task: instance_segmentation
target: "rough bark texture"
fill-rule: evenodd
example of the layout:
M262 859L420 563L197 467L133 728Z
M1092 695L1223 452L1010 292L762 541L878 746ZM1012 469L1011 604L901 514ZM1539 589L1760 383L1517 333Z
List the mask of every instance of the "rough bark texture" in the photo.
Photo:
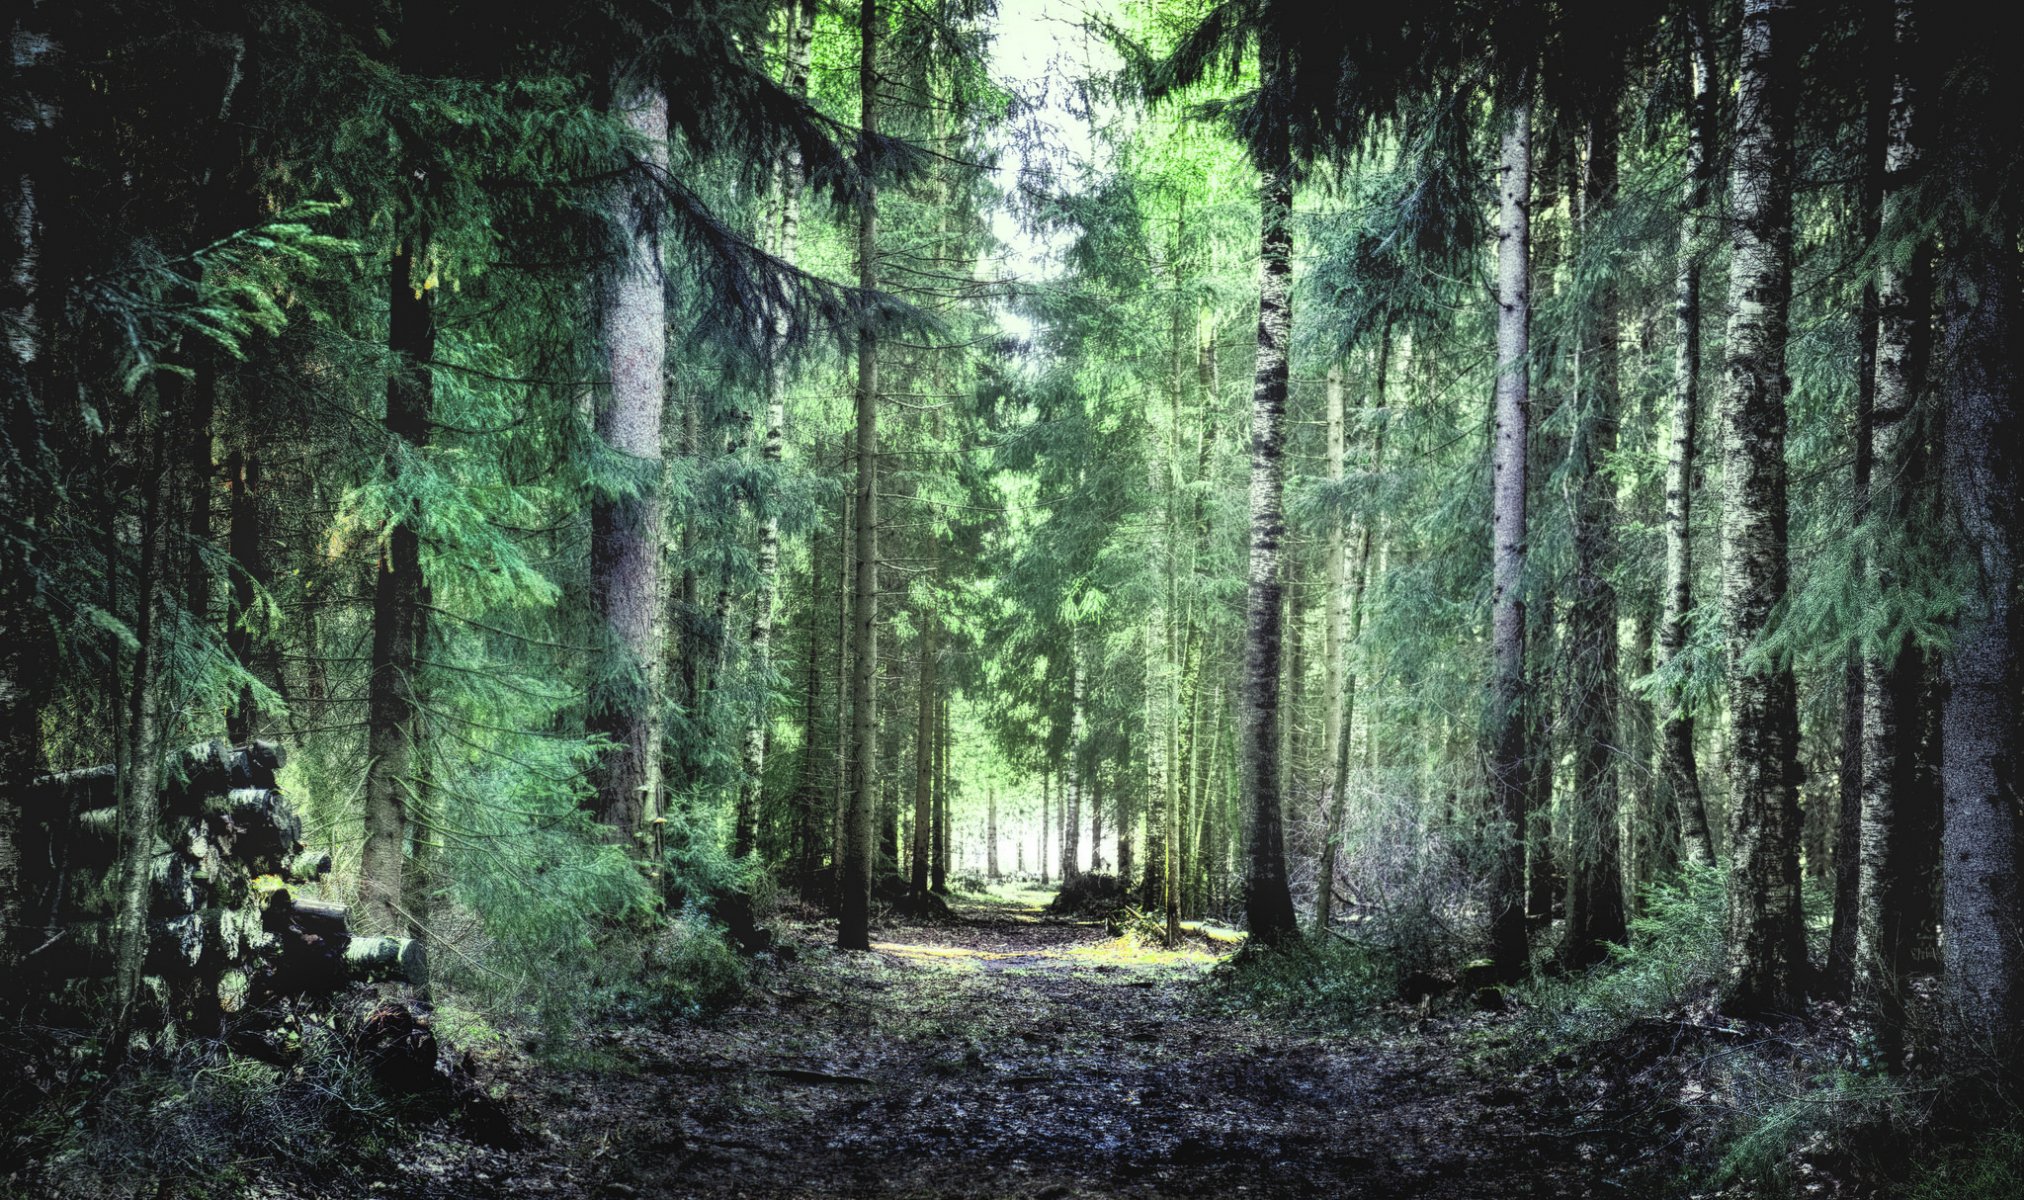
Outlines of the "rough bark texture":
M587 727L614 743L597 773L596 814L612 839L631 846L655 798L650 793L658 744L658 710L649 676L658 656L661 504L659 496L666 332L664 285L653 183L643 178L619 194L620 219L629 236L625 252L600 281L600 324L610 389L595 409L595 432L612 459L607 469L632 474L629 485L599 492L591 506L591 601L605 644L606 661L591 690ZM614 95L613 108L643 145L642 173L658 175L668 168L666 95L653 86L624 86Z
M137 453L143 507L139 517L139 550L133 579L134 603L133 640L124 681L125 728L116 765L117 851L114 872L112 1031L108 1044L114 1061L124 1055L134 1023L148 947L151 867L158 841L158 787L161 769L158 677L161 672L162 544L169 505L164 478L167 466L159 415L154 429L142 429L141 437L153 447Z
M1665 580L1657 638L1660 660L1671 663L1685 650L1693 605L1692 508L1700 382L1701 261L1712 172L1709 152L1714 114L1711 50L1698 10L1690 5L1688 27L1691 99L1687 122L1687 165L1675 275L1675 358L1670 420L1670 445L1665 480ZM1672 804L1686 860L1703 867L1713 866L1714 856L1695 755L1693 718L1674 696L1664 699L1658 740L1659 774Z
M1922 654L1909 640L1876 648L1863 659L1862 765L1856 975L1856 993L1877 1021L1887 1060L1895 1062L1901 1042L1906 983L1923 930L1936 916L1924 899L1929 893L1931 838L1921 836L1940 800L1917 786L1921 724L1916 714L1924 687ZM1867 510L1877 545L1905 542L1917 535L1911 524L1916 476L1916 418L1930 305L1921 249L1884 254L1876 283L1878 310L1873 401L1868 430L1873 472ZM1911 218L1908 182L1919 161L1915 124L1919 95L1912 68L1918 54L1914 0L1900 0L1894 5L1897 64L1890 105L1882 225L1899 237ZM1866 564L1876 593L1891 605L1895 593L1913 581L1899 579L1887 551Z
M1604 469L1617 447L1619 414L1619 301L1616 283L1607 280L1598 287L1591 324L1578 348L1576 416L1568 468L1572 496L1575 575L1567 642L1574 766L1572 788L1564 807L1566 822L1567 924L1559 954L1564 964L1588 967L1607 955L1606 943L1623 943L1627 932L1620 834L1618 597L1608 574L1614 562L1615 481ZM1581 231L1586 238L1596 237L1599 215L1615 199L1618 144L1616 113L1606 109L1591 120L1586 178L1581 195Z
M879 381L877 333L867 325L858 331L858 376L856 394L856 550L852 692L853 775L846 818L838 944L841 949L868 950L875 770L878 579L878 447L877 404ZM867 135L876 133L878 124L877 53L882 18L877 0L862 0L860 19L860 126ZM857 249L860 287L868 291L877 286L877 192L869 187L861 201Z
M364 785L365 839L361 850L358 903L361 926L370 933L390 935L406 932L409 922L403 911L405 863L410 817L408 806L417 756L416 633L422 590L418 513L396 513L376 570L373 615L372 666L368 689L368 762ZM418 457L427 443L433 394L429 365L436 343L431 296L414 277L413 252L424 247L420 238L393 257L389 275L389 348L395 357L388 383L384 430L388 441L387 471L395 479L419 469Z
M1268 946L1292 939L1298 933L1285 866L1280 749L1284 518L1283 503L1291 321L1290 301L1293 177L1289 134L1282 126L1269 135L1261 159L1260 309L1252 406L1249 499L1250 528L1239 778L1249 821L1249 864L1245 881L1245 911L1253 941ZM1267 96L1286 86L1290 52L1267 32L1259 47L1261 79Z
M1525 608L1523 594L1527 543L1526 508L1529 393L1531 117L1528 100L1515 104L1503 135L1499 179L1495 412L1493 441L1492 650L1494 665L1485 742L1488 753L1491 831L1495 860L1490 890L1489 950L1499 978L1514 979L1524 973L1528 960L1524 886L1527 752L1521 705L1525 674Z
M1789 28L1797 0L1745 0L1731 192L1732 247L1723 454L1726 493L1722 524L1722 604L1726 621L1731 731L1728 1003L1736 1012L1796 1011L1804 999L1806 962L1800 895L1797 724L1792 670L1758 651L1788 588L1785 351L1791 283L1791 217L1792 133L1798 47Z
M2014 448L2024 437L2024 408L2019 407L2016 330L2018 319L2017 216L1998 186L1992 123L1972 117L1956 152L1946 223L1942 360L1949 364L1943 444L1946 496L1973 582L1948 656L1942 763L1944 776L1944 945L1946 996L1955 1034L1950 1064L1958 1073L2016 1078L2024 1071L2024 894L2020 894L2020 772L2024 772L2018 697L2024 674L2024 608L2019 602L2020 523L2024 523L2024 472Z

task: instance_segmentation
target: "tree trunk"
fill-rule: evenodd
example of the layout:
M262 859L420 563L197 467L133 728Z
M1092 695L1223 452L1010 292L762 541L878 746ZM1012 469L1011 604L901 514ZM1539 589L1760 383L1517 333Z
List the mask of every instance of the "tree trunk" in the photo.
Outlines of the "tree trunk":
M765 731L770 719L770 689L765 686L770 667L779 556L779 499L772 498L761 517L757 564L759 578L748 634L751 668L762 690L747 718L742 741L743 774L734 821L733 854L740 859L751 852L759 794L762 789L766 743ZM766 401L762 456L769 479L777 478L783 460L787 374L785 356L791 318L784 310L771 313L766 371ZM790 148L778 169L780 212L775 253L782 262L793 263L798 251L799 209L804 169L798 148ZM815 0L799 0L791 12L786 90L795 96L806 96L816 7Z
M1745 0L1731 201L1732 245L1724 450L1725 500L1722 522L1722 599L1727 635L1731 732L1728 1004L1738 1012L1797 1011L1804 998L1805 948L1800 896L1797 725L1792 670L1758 652L1788 587L1785 354L1791 286L1791 147L1797 62L1795 0Z
M1835 837L1833 902L1824 985L1831 994L1846 999L1855 995L1860 896L1865 700L1864 663L1859 647L1850 646L1843 671ZM1858 195L1861 242L1866 247L1878 246L1889 135L1889 112L1893 75L1888 6L1865 5L1869 53L1862 174ZM1865 279L1860 297L1852 475L1854 520L1858 527L1869 520L1873 454L1871 427L1875 398L1879 302L1875 279ZM1853 566L1859 575L1869 572L1859 548Z
M946 700L937 694L935 705L935 725L931 740L934 747L934 814L932 890L939 894L948 894L947 881L951 866L952 834L948 771L948 722Z
M807 648L802 727L802 754L796 791L797 848L794 856L797 887L805 899L812 899L821 859L821 812L814 772L818 742L819 663L822 646L820 619L823 595L822 540L819 524L810 539L807 627Z
M873 754L876 718L878 563L878 444L877 409L879 370L877 334L867 321L858 331L858 377L855 401L857 437L855 627L852 696L854 775L847 826L848 837L841 878L842 902L837 945L843 949L868 950L873 810L876 801ZM877 52L882 18L877 0L860 0L860 128L869 137L878 129ZM860 204L858 237L859 287L868 293L877 287L877 190L869 184Z
M1293 172L1289 132L1282 126L1269 133L1261 158L1260 309L1252 413L1249 497L1250 526L1240 767L1241 786L1249 816L1249 863L1245 883L1245 909L1252 939L1267 948L1298 937L1286 869L1282 813L1281 702L1285 443L1289 377ZM1269 32L1260 39L1259 57L1265 95L1284 87L1292 53Z
M162 673L162 585L164 529L170 507L166 494L167 457L164 409L156 417L155 428L140 425L135 452L141 508L138 520L140 541L134 578L133 642L128 655L123 736L116 771L118 849L113 874L115 887L113 1024L108 1044L113 1061L123 1058L134 1026L143 970L149 944L150 886L158 835L160 754L159 684Z
M1050 822L1050 800L1049 773L1043 765L1041 780L1041 801L1038 858L1041 886L1046 886L1050 884L1048 847Z
M852 497L846 492L839 507L839 546L838 569L840 583L835 643L836 667L834 739L830 804L830 862L835 880L839 886L848 838L847 819L850 790L850 748L854 730L849 711L854 666L850 655L851 609L854 594L853 513Z
M1063 767L1062 829L1060 874L1064 886L1079 875L1079 830L1081 815L1081 783L1084 734L1084 673L1080 649L1072 635L1071 640L1071 715L1070 734Z
M932 610L923 611L919 651L920 659L917 689L917 723L915 743L915 770L913 804L913 828L919 832L931 829L935 821L933 806L936 674L936 616ZM911 849L911 892L917 898L925 896L931 885L930 837L915 836Z
M406 845L411 821L408 805L419 749L416 691L417 623L422 592L418 512L395 513L375 575L371 674L369 679L367 771L364 784L365 836L361 851L358 907L362 931L387 936L405 935L410 923L404 914ZM415 276L415 251L426 253L427 237L419 234L392 259L389 275L389 348L394 357L388 381L385 422L388 476L398 480L420 470L418 458L428 443L433 399L430 362L435 344L432 297Z
M986 863L987 878L994 884L1002 879L999 862L999 841L998 810L995 786L987 790Z
M1492 650L1494 663L1486 744L1489 762L1491 836L1496 860L1490 888L1489 950L1499 979L1514 980L1525 974L1529 958L1524 889L1527 751L1522 706L1525 677L1525 608L1523 592L1527 546L1527 462L1530 409L1529 385L1531 141L1530 103L1520 92L1504 132L1499 177L1497 364L1493 450L1493 539ZM1346 756L1338 757L1339 786L1346 781ZM1321 882L1324 892L1332 887L1332 874Z
M1619 297L1613 278L1598 285L1590 331L1582 337L1577 362L1576 421L1568 471L1573 491L1574 593L1568 623L1571 726L1575 743L1573 784L1563 808L1566 819L1567 924L1558 958L1567 966L1587 967L1607 957L1607 944L1622 944L1627 936L1620 839L1618 597L1608 574L1614 566L1615 480L1605 469L1617 446L1619 414ZM1585 244L1600 238L1601 214L1616 200L1618 127L1613 95L1591 121L1586 179L1580 197L1579 230Z
M2014 447L2024 438L2024 410L2020 410L2017 369L2018 220L2002 189L1996 126L1978 112L1964 116L1941 235L1945 253L1941 360L1950 366L1945 393L1944 472L1947 500L1972 580L1948 656L1943 745L1944 795L1944 942L1946 1001L1956 1038L1948 1053L1955 1073L2014 1080L2024 1068L2024 939L2020 939L2020 773L2024 773L2018 695L2024 680L2024 608L2019 602L2024 485ZM2010 69L1983 62L1983 70Z
M1876 1019L1886 1063L1900 1065L1907 976L1913 971L1913 953L1933 915L1928 904L1931 842L1917 833L1930 823L1925 810L1939 802L1919 787L1920 702L1924 688L1922 654L1908 638L1866 654L1863 661L1862 782L1855 991ZM1866 563L1875 594L1892 607L1897 593L1918 583L1898 577L1889 548L1916 539L1914 491L1917 486L1916 419L1930 306L1922 246L1908 253L1885 252L1878 270L1874 392L1868 430L1874 475L1866 508L1875 536L1864 540L1880 550ZM1881 226L1899 239L1913 220L1909 183L1919 164L1916 128L1919 82L1912 74L1919 55L1914 0L1896 0L1894 38L1897 62L1891 101Z
M593 496L591 508L591 602L609 659L598 674L588 700L588 729L614 743L597 773L596 814L609 839L632 848L656 798L650 794L659 747L659 704L651 683L652 666L661 653L655 611L661 601L660 566L661 501L659 491L666 335L666 313L655 183L642 178L616 198L628 240L622 260L608 267L599 295L601 336L610 390L595 410L595 433L614 461L608 468L633 476ZM645 144L646 159L637 168L656 175L667 171L668 102L657 86L624 85L611 102L627 128Z
M1101 855L1101 848L1104 824L1103 790L1102 786L1103 774L1101 762L1091 764L1089 782L1090 802L1091 872L1102 872L1104 865Z
M1163 643L1166 625L1163 613L1153 612L1145 619L1145 727L1146 851L1139 905L1147 912L1164 912L1167 894L1176 885L1171 876L1172 847L1169 842L1169 810L1173 803L1169 765L1166 759L1167 738L1164 723L1173 715L1166 711L1166 657Z
M1688 5L1687 33L1691 95L1688 112L1686 179L1675 273L1675 352L1670 445L1665 481L1665 581L1658 635L1659 659L1670 664L1686 649L1693 602L1692 515L1701 359L1701 259L1713 172L1710 154L1714 119L1712 51L1698 6ZM1693 719L1676 693L1663 697L1658 743L1659 775L1669 795L1687 861L1706 868L1714 865L1713 849L1695 760Z
M1316 927L1324 932L1331 926L1334 890L1340 844L1347 817L1350 747L1353 738L1359 675L1352 662L1344 661L1340 687L1339 714L1340 735L1334 739L1328 808L1319 860L1315 918ZM1352 655L1361 634L1374 540L1374 517L1367 513L1358 528L1355 565L1348 590L1339 604L1350 618L1342 649L1345 656ZM1369 396L1367 412L1378 420L1372 439L1370 467L1373 476L1382 469L1387 374L1391 352L1391 325L1386 322L1376 355L1374 387Z

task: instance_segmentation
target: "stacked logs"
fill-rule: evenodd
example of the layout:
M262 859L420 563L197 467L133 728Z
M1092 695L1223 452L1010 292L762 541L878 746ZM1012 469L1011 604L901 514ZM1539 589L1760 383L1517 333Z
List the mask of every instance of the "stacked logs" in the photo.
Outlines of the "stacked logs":
M332 867L329 853L304 847L301 820L275 783L283 755L273 743L257 741L237 748L216 740L177 753L165 775L151 866L150 936L143 970L164 1022L209 1035L254 1010L284 1008L297 997L326 995L350 983L383 980L425 981L421 944L405 938L352 936L344 907L321 896L318 885ZM23 963L49 996L84 992L113 971L115 870L119 839L113 768L102 766L43 777L29 787L23 808L34 835L23 873L33 916L46 936Z

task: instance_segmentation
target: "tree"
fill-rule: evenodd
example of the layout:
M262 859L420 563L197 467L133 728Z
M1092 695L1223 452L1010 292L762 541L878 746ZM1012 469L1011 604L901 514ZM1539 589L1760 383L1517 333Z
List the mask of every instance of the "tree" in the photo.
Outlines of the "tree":
M1575 353L1576 407L1569 457L1570 524L1575 556L1575 575L1565 648L1570 684L1570 717L1575 743L1572 788L1567 805L1567 924L1558 954L1564 964L1586 967L1602 960L1609 944L1622 944L1627 934L1619 827L1618 596L1609 569L1615 547L1615 486L1605 463L1617 450L1620 401L1619 289L1612 272L1605 271L1591 312L1581 324ZM1619 143L1616 80L1602 86L1589 118L1586 170L1580 196L1579 225L1585 255L1597 252L1604 213L1616 202Z
M780 549L780 519L777 500L761 515L757 565L759 583L747 636L754 673L764 682L770 667ZM776 472L781 468L785 443L786 397L792 313L777 303L769 317L763 450L764 462ZM744 773L734 820L733 853L739 858L751 853L754 823L765 768L766 732L771 716L770 691L752 709L745 722L741 754ZM784 263L794 263L799 245L801 195L805 166L799 146L790 146L779 163L777 186L779 213L773 253ZM814 0L796 0L788 12L788 60L785 85L789 92L806 99L817 7Z
M361 856L360 887L361 929L389 935L407 932L405 868L411 824L408 801L416 777L419 710L416 697L418 625L423 588L418 510L397 514L375 571L372 654L368 710L368 763L364 789L366 834ZM412 491L432 424L431 365L435 349L432 290L418 274L412 245L394 253L388 272L389 313L388 346L391 356L384 424L389 478ZM426 245L426 233L412 229L418 245Z
M876 798L875 761L878 585L879 581L878 424L879 354L877 333L866 323L857 330L855 535L856 541L852 692L852 774L840 869L841 905L838 944L841 949L869 950L869 894L872 870L872 821ZM859 72L861 130L868 136L878 131L878 49L881 18L877 0L861 0ZM869 186L860 201L857 246L859 287L867 292L877 287L877 189Z
M1943 181L1940 347L1937 359L1950 365L1944 395L1943 476L1949 520L1967 576L1967 590L1947 661L1943 754L1945 991L1952 1032L1950 1064L1974 1078L2014 1079L2024 1061L2024 943L2018 939L2020 826L2018 788L2024 740L2017 699L2024 676L2024 610L2018 603L2020 551L2024 551L2024 481L2016 454L2004 451L2024 432L2017 366L2018 213L2004 186L2016 173L2005 143L1979 107L2015 94L2003 78L2009 67L1986 52L1981 35L1961 14L1946 26L1935 61L1958 63L1942 94L1954 99L1941 125L1949 152L1939 161Z
M1675 277L1675 352L1670 417L1670 444L1665 477L1665 579L1658 635L1658 653L1665 663L1677 662L1688 646L1688 619L1694 608L1692 513L1701 369L1701 262L1704 249L1707 204L1713 181L1712 146L1715 116L1712 52L1703 12L1696 3L1683 10L1690 100L1686 116L1686 161ZM1676 690L1664 698L1658 744L1660 774L1669 793L1687 860L1700 867L1713 867L1714 855L1695 757L1693 717Z
M1933 825L1916 774L1920 745L1918 709L1925 676L1921 651L1912 639L1901 635L1864 655L1859 897L1855 967L1858 992L1879 1016L1888 1058L1895 1060L1907 982L1922 929L1936 922L1928 899L1936 845L1924 832ZM1914 76L1918 55L1916 0L1897 0L1894 6L1896 65L1889 115L1882 225L1905 244L1888 248L1878 269L1875 381L1868 427L1872 473L1866 505L1878 548L1866 562L1877 594L1891 604L1906 584L1890 550L1911 541L1921 472L1918 423L1930 302L1923 250L1912 226L1912 181L1918 166L1919 81Z
M1806 959L1800 900L1797 717L1791 667L1762 644L1788 591L1785 358L1791 285L1792 134L1797 77L1796 4L1774 0L1745 0L1730 203L1732 256L1724 406L1722 553L1722 610L1726 622L1731 737L1728 1004L1738 1011L1794 1011L1804 999Z
M659 706L649 673L660 656L657 610L660 595L659 502L666 316L659 223L653 198L658 178L668 170L668 102L657 81L622 75L612 82L612 109L638 141L626 178L631 184L615 198L621 248L599 282L598 322L609 383L596 406L594 425L611 473L592 499L590 560L592 605L602 627L607 658L592 689L587 725L615 744L599 771L596 810L610 837L629 845L654 803Z
M1493 563L1492 634L1494 665L1486 746L1489 760L1490 806L1496 865L1491 890L1490 952L1500 977L1510 980L1524 974L1528 957L1524 885L1527 750L1521 702L1525 676L1525 607L1522 593L1526 550L1526 463L1528 451L1529 384L1531 137L1529 98L1521 85L1506 119L1499 170L1497 368L1493 462Z

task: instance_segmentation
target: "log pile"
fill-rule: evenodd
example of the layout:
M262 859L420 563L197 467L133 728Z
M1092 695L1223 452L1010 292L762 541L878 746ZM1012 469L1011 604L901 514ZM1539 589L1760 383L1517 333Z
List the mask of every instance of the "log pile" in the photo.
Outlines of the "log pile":
M275 1024L262 1037L258 1012L285 1013L297 998L325 996L350 983L383 980L425 981L421 944L405 938L353 936L344 907L322 896L319 885L331 868L330 854L305 848L300 820L274 778L283 761L278 746L260 741L237 747L215 740L179 752L166 772L151 864L150 936L145 963L147 990L160 1008L160 1024L207 1036L227 1030L254 1035L244 1049L267 1056L286 1055L287 1030ZM114 869L119 843L114 771L103 766L42 777L26 792L24 809L35 835L23 879L44 938L23 963L45 996L82 996L113 968Z

